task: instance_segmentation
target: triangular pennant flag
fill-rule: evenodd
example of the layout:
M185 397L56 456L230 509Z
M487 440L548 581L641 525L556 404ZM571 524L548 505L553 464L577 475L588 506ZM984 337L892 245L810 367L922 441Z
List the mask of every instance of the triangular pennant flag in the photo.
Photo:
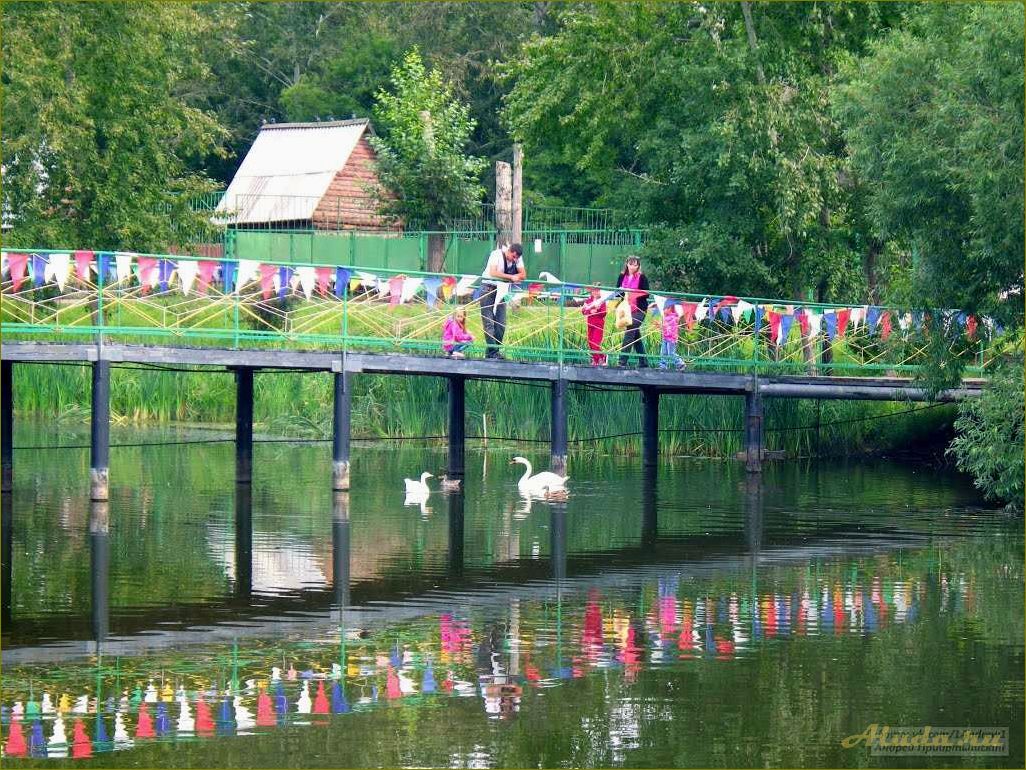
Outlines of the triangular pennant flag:
M0 253L0 278L6 275L8 270L8 254L5 250Z
M372 289L377 287L379 281L378 277L370 273L361 271L357 271L361 284L368 289Z
M115 254L116 273L117 281L122 282L127 281L131 275L132 261L133 255L129 253L119 252Z
M291 288L291 284L294 277L294 271L291 267L285 266L280 266L275 277L275 290L279 300L284 300Z
M966 329L966 333L969 339L973 339L975 338L978 325L976 318L972 315L968 315L965 323Z
M457 296L464 296L471 293L472 288L477 280L478 276L470 275L464 275L459 280L455 288L455 292Z
M164 259L160 259L158 266L158 278L162 292L167 292L169 289L169 282L172 274L175 268L175 263L170 260Z
M18 291L25 278L26 268L28 261L28 253L11 252L8 257L8 263L14 292Z
M496 286L494 294L493 309L498 307L499 303L503 301L510 288L510 284L505 282L496 283Z
M155 285L157 280L157 276L156 269L158 260L151 257L137 257L138 277L140 285L147 291Z
M260 264L259 268L260 274L261 291L263 300L268 300L274 295L274 280L277 276L278 270L278 266L270 264Z
M652 297L656 307L658 314L663 314L665 310L665 306L668 298L663 296L653 294Z
M97 254L97 268L98 280L105 284L115 282L117 277L113 275L113 263L112 258L115 254L112 252L102 251Z
M681 305L681 314L686 326L689 331L693 330L695 323L698 304L693 302L683 302Z
M41 287L48 279L48 263L45 256L34 252L31 256L31 268L33 283L34 287Z
M444 276L442 280L441 290L444 301L448 302L452 295L457 284L457 279L453 276Z
M736 324L741 320L742 316L752 309L753 305L744 300L739 300L732 308L732 315L734 323Z
M184 295L188 296L199 269L199 263L193 260L180 260L178 264L177 273L182 289Z
M695 321L700 322L704 320L707 317L709 308L704 300L695 307L694 316Z
M68 253L51 253L49 259L49 272L57 284L60 291L63 292L70 273L70 265L71 255Z
M401 276L394 276L388 279L388 294L390 298L390 305L393 306L398 305L401 299L405 280L405 276L399 275Z
M865 306L852 308L850 319L854 330L857 331L860 327L865 317L867 309Z
M235 293L240 292L241 288L259 276L259 262L254 260L241 259L238 261L237 272L235 279Z
M833 311L827 311L823 313L823 322L825 327L827 339L832 341L837 334L837 329L838 321L836 313Z
M416 294L421 286L424 282L424 279L417 277L407 277L402 287L400 301L403 303L409 302Z
M793 314L785 314L781 316L780 323L780 332L778 340L778 345L782 345L786 344L788 338L795 319Z
M435 276L424 277L423 284L428 306L432 308L436 306L439 291L442 285L442 278Z
M88 281L90 276L90 267L93 257L93 252L89 250L75 250L74 255L76 276L82 282Z
M837 325L837 335L839 339L844 337L851 313L850 309L838 309L836 313Z
M873 306L868 306L866 313L867 332L871 334L875 333L880 317L880 308Z
M206 260L198 262L198 282L199 280L198 290L200 294L206 294L207 290L214 278L218 266L217 262Z
M879 324L881 332L881 337L885 342L889 337L892 331L891 320L891 316L890 312L885 310L881 314Z
M770 334L770 339L779 345L779 338L781 319L781 314L773 310L767 310L767 319L769 324Z
M334 294L339 299L343 299L350 280L350 275L348 270L338 266L335 271L335 277Z
M295 268L295 272L298 277L299 281L307 300L311 299L316 283L316 274L315 269L311 266L300 266Z
M329 267L316 267L315 271L317 291L320 296L327 297L329 284L332 276L332 269Z

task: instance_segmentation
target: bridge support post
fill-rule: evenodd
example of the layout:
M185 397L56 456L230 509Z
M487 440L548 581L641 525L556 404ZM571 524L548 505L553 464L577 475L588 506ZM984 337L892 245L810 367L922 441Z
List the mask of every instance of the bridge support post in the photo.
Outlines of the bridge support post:
M236 482L240 484L249 484L252 480L253 422L254 382L254 373L252 368L238 368L236 372L237 398L236 409Z
M650 387L641 388L643 411L642 454L643 466L648 467L656 466L658 461L659 390Z
M566 380L558 379L552 382L551 389L551 427L550 431L551 453L551 471L559 475L567 475L567 447L568 443L567 428L566 394L567 384Z
M745 463L746 471L756 473L761 472L762 468L763 440L763 405L758 380L754 380L752 389L746 393L745 400Z
M106 360L96 360L92 365L91 445L90 482L90 500L95 501L105 501L109 499L109 404L110 382L110 363Z
M333 478L332 485L334 491L348 491L350 487L350 446L351 424L351 392L347 374L343 371L334 372L334 417L332 454L333 466Z
M1 361L0 366L0 456L2 456L2 492L11 492L13 488L13 361Z
M465 473L465 380L461 377L448 377L448 478L455 480L462 480Z
M237 597L244 599L250 597L252 590L253 558L252 487L250 483L237 483L235 489L235 583L234 590Z

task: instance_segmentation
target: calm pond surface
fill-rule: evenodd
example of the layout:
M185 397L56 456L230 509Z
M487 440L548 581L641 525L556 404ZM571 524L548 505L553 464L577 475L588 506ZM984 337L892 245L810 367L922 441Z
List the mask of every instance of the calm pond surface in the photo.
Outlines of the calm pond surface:
M890 462L773 464L755 484L737 463L675 460L645 474L637 461L572 456L569 501L528 503L519 498L510 457L522 453L547 469L547 455L514 447L469 453L464 494L433 493L425 506L404 506L403 477L444 470L445 451L408 444L354 445L353 490L333 496L327 444L257 444L252 491L235 486L231 443L112 449L110 505L89 506L87 450L20 450L15 454L15 493L4 501L4 549L2 739L7 765L358 767L496 767L617 766L654 767L1023 766L1023 522L983 506L965 478ZM1008 756L878 757L840 741L872 725L1008 727ZM87 433L37 429L21 424L15 446L87 443ZM217 433L115 429L112 443L216 437Z

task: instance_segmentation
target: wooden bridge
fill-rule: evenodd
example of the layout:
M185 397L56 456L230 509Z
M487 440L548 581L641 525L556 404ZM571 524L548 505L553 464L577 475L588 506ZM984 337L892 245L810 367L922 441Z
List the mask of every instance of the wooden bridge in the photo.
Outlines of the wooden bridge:
M0 334L3 490L10 490L13 478L12 434L14 365L85 363L92 367L91 499L108 499L110 364L171 365L235 371L237 386L237 481L249 482L252 475L253 376L256 372L280 369L330 373L334 380L333 489L348 490L350 470L350 400L353 378L365 374L445 378L448 382L449 476L459 479L464 471L465 382L469 379L547 382L551 389L551 450L553 471L565 471L568 451L566 393L573 384L637 388L643 401L643 460L647 466L657 462L660 397L683 394L744 396L746 469L758 473L763 459L763 403L766 398L851 399L921 401L931 397L913 381L937 335L951 342L952 351L968 357L967 375L980 376L999 347L1000 329L993 323L952 310L929 311L660 292L652 293L653 319L639 328L648 353L622 355L619 332L609 323L600 350L590 350L581 305L590 292L582 286L554 282L505 287L504 292L481 292L481 277L323 265L104 252L35 250L3 253ZM506 306L510 316L502 349L508 360L475 358L482 350L477 313L467 313L477 337L465 360L444 357L441 328L456 306L480 310L482 300ZM674 364L654 354L662 335L658 318L673 312L681 319L678 353L687 370L588 365L596 353L633 364ZM948 402L980 394L983 380L972 379L933 398ZM606 300L616 300L615 287L595 287Z

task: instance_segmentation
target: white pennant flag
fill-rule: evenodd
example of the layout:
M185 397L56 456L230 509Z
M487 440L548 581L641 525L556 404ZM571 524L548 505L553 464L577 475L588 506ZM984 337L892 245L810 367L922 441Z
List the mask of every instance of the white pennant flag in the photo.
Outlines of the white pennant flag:
M497 308L500 302L502 302L509 290L510 284L506 282L500 282L496 284L496 289L494 294L493 309Z
M613 290L608 290L600 292L599 299L602 302L606 302L614 295L615 291Z
M307 300L311 299L313 291L316 285L316 275L315 268L311 266L301 266L294 269L295 273L298 277L299 281Z
M809 334L810 338L818 336L820 333L822 322L822 314L811 310L806 310L809 322Z
M732 314L735 325L738 323L742 315L748 310L752 309L754 306L744 300L739 300L732 309Z
M551 273L546 271L541 271L538 277L543 280L549 283L559 284L563 282Z
M653 294L652 296L660 314L663 314L665 310L665 306L668 298L663 296Z
M2 252L0 255L0 276L6 275L8 270L8 263L7 252Z
M853 331L857 331L865 317L866 310L865 305L861 307L856 307L852 308L850 316L850 322L852 323Z
M183 294L188 296L198 271L198 262L191 260L179 260L177 268L177 274L181 284Z
M60 291L63 291L70 273L70 253L52 253L49 258L49 262L46 273L51 276L56 282Z
M910 312L906 312L898 317L898 324L901 331L907 331L911 325L912 321L912 317Z
M708 314L709 309L704 299L697 307L695 313L695 318L698 323L705 319Z
M357 275L359 278L361 285L367 288L376 288L378 285L378 278L373 274L361 271L357 271Z
M118 252L115 256L116 268L116 273L118 282L123 282L129 279L131 275L132 259L133 255L129 253Z
M400 303L405 303L409 301L415 296L423 282L423 279L418 277L406 277L403 283L400 298Z
M473 287L477 280L478 276L472 275L463 275L458 282L455 289L456 296L464 296L471 293Z
M238 266L235 289L236 293L245 285L258 276L260 263L257 261L239 259Z

